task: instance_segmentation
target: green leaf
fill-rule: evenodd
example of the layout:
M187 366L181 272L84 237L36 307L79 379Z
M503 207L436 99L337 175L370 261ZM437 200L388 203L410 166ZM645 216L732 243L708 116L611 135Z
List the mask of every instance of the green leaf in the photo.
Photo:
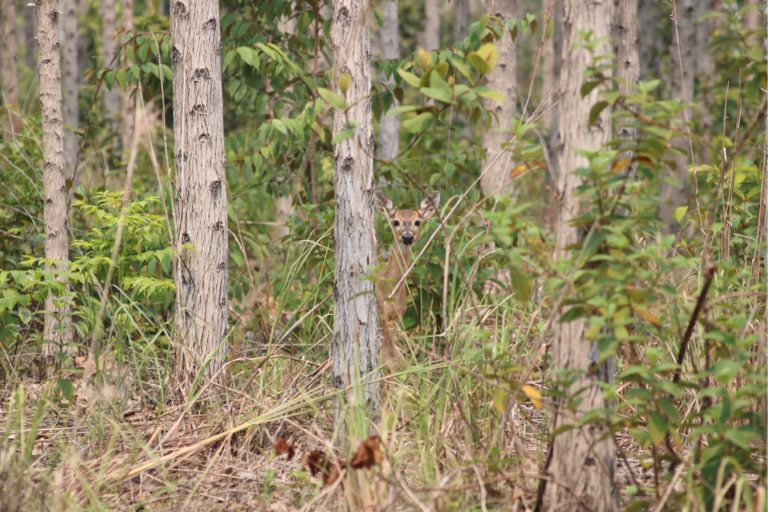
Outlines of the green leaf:
M493 100L502 103L507 100L499 93L490 89L480 86L482 87L477 87L473 89L479 96Z
M20 320L25 324L28 324L32 319L32 315L29 309L25 307L21 308L19 308L18 312Z
M66 400L72 400L74 393L74 387L71 381L68 379L59 378L57 382L57 386L61 391L63 395L68 399Z
M420 85L420 78L414 74L407 71L401 69L396 70L400 76L410 85L418 88Z
M518 299L521 304L526 304L530 296L533 282L529 275L519 269L512 269L511 276L512 286Z
M237 52L243 61L247 64L254 67L258 67L258 58L254 64L254 54L249 47L237 47Z
M602 110L609 106L608 102L602 101L594 105L591 109L589 115L589 124L590 126L596 123L600 116Z
M581 307L574 307L562 315L558 323L568 323L579 318L587 315L587 310Z
M582 98L586 96L595 88L602 83L599 81L592 81L588 82L585 82L582 86L580 90L580 93Z
M106 73L106 74L104 82L107 87L109 91L112 91L114 83L114 71L110 71Z
M378 8L374 8L374 14L378 22L380 28L384 27L383 26L383 15L381 11Z
M318 88L318 93L321 97L324 100L334 108L339 110L343 110L346 108L346 104L344 98L340 95L334 92L324 88Z
M127 91L127 74L126 69L122 68L117 71L116 75L116 79L120 87L123 91Z
M401 106L395 108L388 111L387 116L391 116L398 115L404 113L418 110L421 107L415 106Z
M426 112L419 115L402 123L402 128L405 132L414 133L420 132L426 129L431 123L434 119L433 113Z
M654 413L651 417L648 424L650 438L653 444L658 447L663 442L667 432L667 422L663 415L656 413Z
M683 206L676 208L674 211L674 218L678 223L682 223L682 221L684 217L688 210L688 206Z
M493 392L492 397L493 403L496 408L501 414L505 414L509 392L504 389L496 388Z
M338 134L337 136L332 139L331 144L336 144L345 140L353 136L354 134L354 129L347 129Z
M456 103L452 100L450 92L445 92L444 90L430 87L421 88L421 92L426 96L448 104L454 104Z

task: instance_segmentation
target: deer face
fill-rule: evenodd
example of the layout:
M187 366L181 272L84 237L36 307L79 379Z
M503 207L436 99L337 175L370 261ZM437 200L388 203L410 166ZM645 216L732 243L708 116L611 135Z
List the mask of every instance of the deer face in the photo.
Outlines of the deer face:
M429 193L423 198L417 211L407 210L398 210L394 208L392 200L383 193L377 192L375 199L375 206L381 212L386 214L390 220L395 239L398 243L407 247L411 245L418 239L421 223L431 217L436 213L440 200L440 192L435 192Z

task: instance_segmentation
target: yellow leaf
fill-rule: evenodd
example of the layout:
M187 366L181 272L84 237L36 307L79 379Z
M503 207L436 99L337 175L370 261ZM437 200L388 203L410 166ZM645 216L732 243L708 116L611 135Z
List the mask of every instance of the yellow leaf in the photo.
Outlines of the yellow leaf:
M629 165L631 164L631 159L621 159L617 161L616 161L612 167L612 172L617 173L621 171Z
M527 385L522 385L521 389L530 400L534 407L538 410L542 409L541 393L536 389L532 387Z
M501 414L505 414L508 396L509 392L507 390L496 388L493 392L492 396L493 404Z
M337 82L340 90L343 95L345 95L351 84L351 78L348 73L344 73L338 76Z
M426 72L431 65L432 57L431 52L427 52L423 49L419 49L417 54L420 66Z
M654 315L647 311L643 310L637 310L637 312L643 319L651 324L657 328L661 328L661 325L658 319Z
M510 177L514 179L522 174L527 170L527 166L525 165L520 165L511 170Z
M495 65L497 61L498 57L498 52L495 46L491 43L487 43L478 49L477 53L488 65L492 70Z

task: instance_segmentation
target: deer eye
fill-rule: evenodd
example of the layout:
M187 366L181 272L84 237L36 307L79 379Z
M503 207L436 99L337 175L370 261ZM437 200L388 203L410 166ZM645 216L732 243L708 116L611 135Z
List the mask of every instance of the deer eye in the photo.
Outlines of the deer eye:
M395 220L393 223L394 226L397 227L401 224L400 223L398 220Z
M418 220L416 221L414 222L416 223L414 223L416 227L420 226L421 222Z

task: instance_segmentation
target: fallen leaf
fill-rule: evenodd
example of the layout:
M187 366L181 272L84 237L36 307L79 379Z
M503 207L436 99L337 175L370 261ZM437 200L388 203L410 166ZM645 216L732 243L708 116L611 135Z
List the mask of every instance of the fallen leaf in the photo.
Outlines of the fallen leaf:
M380 438L377 436L369 436L360 446L350 464L352 468L358 469L361 468L369 468L375 465L380 465L382 460L382 454L380 444Z
M521 389L529 399L535 408L539 411L542 407L542 403L541 398L542 397L541 392L534 388L528 385L522 385Z
M279 437L276 441L274 445L275 456L279 456L283 454L287 454L287 459L290 460L292 459L295 453L295 445L288 443L283 437Z

